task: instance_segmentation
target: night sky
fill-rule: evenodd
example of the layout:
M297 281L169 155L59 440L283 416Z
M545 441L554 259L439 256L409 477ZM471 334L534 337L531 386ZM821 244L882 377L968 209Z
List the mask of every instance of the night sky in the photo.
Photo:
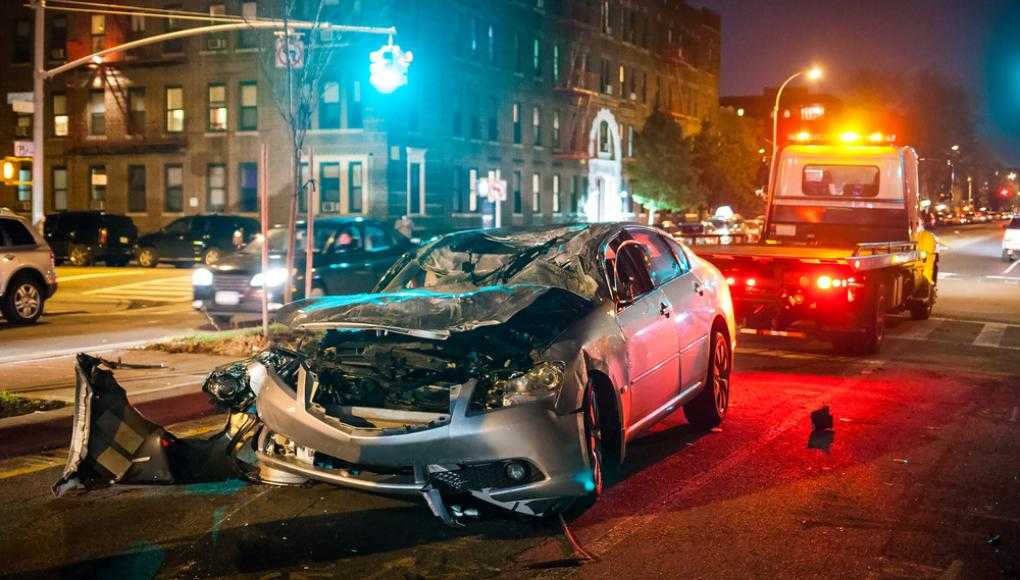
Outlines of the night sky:
M895 71L909 71L930 66L970 86L983 134L1004 163L1020 166L1020 0L688 0L691 5L710 7L722 16L722 95L758 94L765 85L775 85L791 73L816 61L827 70L819 90L840 94L839 79L862 67Z

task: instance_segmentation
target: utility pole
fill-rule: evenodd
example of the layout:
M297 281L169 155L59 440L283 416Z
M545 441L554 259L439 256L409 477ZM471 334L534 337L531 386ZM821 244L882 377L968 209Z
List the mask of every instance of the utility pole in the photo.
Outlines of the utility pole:
M31 201L32 217L32 222L35 227L40 228L44 217L44 136L45 120L44 116L45 108L44 83L45 65L44 55L45 47L45 0L34 0L33 6L35 12L34 19L33 90L33 143L32 172L32 197Z

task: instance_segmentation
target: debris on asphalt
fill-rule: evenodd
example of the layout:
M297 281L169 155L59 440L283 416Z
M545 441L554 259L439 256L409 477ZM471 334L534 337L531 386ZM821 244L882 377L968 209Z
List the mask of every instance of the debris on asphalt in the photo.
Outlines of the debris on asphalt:
M821 431L833 429L833 416L830 411L829 406L826 405L810 413L810 416L814 431Z
M910 463L909 459L905 458L894 458L893 461L897 463L904 464L908 464Z
M1000 544L1001 540L1001 535L997 534L993 534L986 540L986 544L995 546Z

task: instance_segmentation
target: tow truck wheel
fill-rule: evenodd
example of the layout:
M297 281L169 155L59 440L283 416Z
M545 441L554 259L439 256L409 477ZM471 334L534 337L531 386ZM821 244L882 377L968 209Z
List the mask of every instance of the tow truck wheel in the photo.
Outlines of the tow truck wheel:
M885 330L885 316L887 300L884 286L878 288L878 295L874 302L875 309L867 327L864 330L861 342L859 344L860 350L860 354L873 354L879 351L884 340Z
M929 298L923 301L914 301L909 304L909 310L912 320L926 320L930 318L936 301L937 288L932 285Z

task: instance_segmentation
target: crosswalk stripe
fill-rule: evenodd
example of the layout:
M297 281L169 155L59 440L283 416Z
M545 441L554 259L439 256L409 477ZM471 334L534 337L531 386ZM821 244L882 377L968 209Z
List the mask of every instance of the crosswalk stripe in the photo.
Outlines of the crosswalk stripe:
M940 320L927 319L927 320L917 321L909 325L906 331L893 334L898 338L917 340L924 340L941 324Z
M982 329L978 336L974 340L972 344L979 346L995 347L999 347L1005 335L1008 325L1000 323L987 323Z

